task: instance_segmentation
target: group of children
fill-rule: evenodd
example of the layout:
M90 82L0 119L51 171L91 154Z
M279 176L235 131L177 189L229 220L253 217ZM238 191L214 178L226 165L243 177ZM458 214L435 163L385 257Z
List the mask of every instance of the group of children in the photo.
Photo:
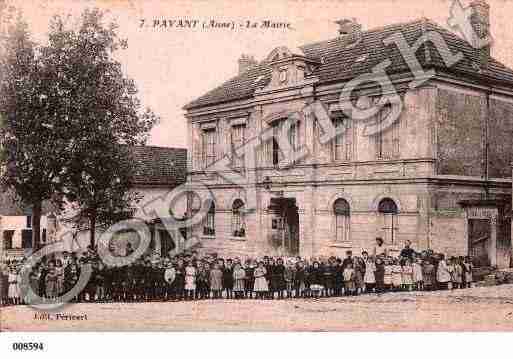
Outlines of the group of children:
M429 251L396 258L384 255L370 256L365 251L358 257L348 251L344 259L334 257L317 259L264 257L259 260L233 258L224 259L214 256L199 257L197 253L169 258L159 258L148 256L124 267L105 267L93 252L79 258L75 254L59 257L45 258L40 265L32 268L29 276L30 284L34 292L43 298L55 298L68 292L78 281L82 264L92 263L92 274L85 288L75 296L74 301L150 301L216 299L273 299L344 296L393 291L429 290L470 287L473 280L471 259L462 257L446 259L444 255ZM19 287L23 262L6 263L1 270L1 304L22 304L23 300Z

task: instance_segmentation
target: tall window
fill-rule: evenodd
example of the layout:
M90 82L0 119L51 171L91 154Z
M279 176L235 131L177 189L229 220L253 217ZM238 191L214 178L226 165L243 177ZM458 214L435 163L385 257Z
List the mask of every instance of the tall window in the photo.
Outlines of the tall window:
M236 237L245 237L245 230L246 232L244 217L244 203L241 199L237 199L233 202L232 209L232 235Z
M239 157L235 154L235 150L242 146L245 141L245 131L246 125L235 125L237 126L232 126L231 131L231 139L232 159L232 163L233 167L238 168L244 168L244 155Z
M211 235L211 236L215 235L215 204L212 202L209 210L206 215L205 220L203 231L204 236L205 235Z
M187 205L187 210L188 212L186 217L191 218L199 212L201 208L201 200L200 198L195 192L191 191L187 191L186 195Z
M268 158L270 158L270 162L273 166L277 166L283 159L285 154L279 145L280 136L287 136L286 138L290 146L290 153L285 155L288 155L287 160L292 159L295 151L297 151L301 146L303 138L301 136L301 122L297 121L291 124L288 128L288 133L284 133L284 120L278 120L272 123L273 137L269 144L270 146L268 150Z
M340 198L335 201L333 210L335 215L335 240L338 242L350 242L350 207L347 201Z
M281 126L282 122L280 121L275 121L272 125L273 132L272 145L272 165L277 166L281 160L282 160L283 156L282 152L279 146L279 137L281 133Z
M216 161L216 133L215 129L209 129L203 131L203 144L202 148L203 152L203 162L206 168L207 167Z
M399 158L399 130L400 118L394 120L394 122L390 123L390 119L387 118L391 111L391 107L390 105L384 106L377 116L377 125L378 127L376 135L375 133L376 157L378 159L395 159Z
M31 227L32 229L32 217L31 215L27 215L26 218L26 228L30 229Z
M394 244L397 242L396 233L398 229L397 216L398 212L398 208L396 204L392 199L388 198L383 198L380 202L378 206L378 211L381 217L382 229L384 232L384 240L386 244Z
M344 131L335 137L333 141L333 157L334 161L347 161L351 160L352 152L352 131L351 120L346 117L338 117L333 120L335 128L339 131Z
M13 247L13 242L14 230L4 230L3 233L3 248L6 249L12 249Z
M22 229L21 233L22 241L22 247L23 249L32 248L32 230L30 229Z

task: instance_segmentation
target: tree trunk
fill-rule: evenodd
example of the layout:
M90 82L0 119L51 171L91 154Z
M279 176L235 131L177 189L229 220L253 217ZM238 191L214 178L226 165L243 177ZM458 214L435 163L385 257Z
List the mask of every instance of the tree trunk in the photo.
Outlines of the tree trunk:
M42 209L42 201L37 201L39 202L34 203L32 209L31 225L32 229L32 251L34 252L38 250L41 246L40 239L41 230L40 226Z
M95 239L96 221L96 213L94 213L90 216L89 220L90 224L90 245L94 250L95 244Z

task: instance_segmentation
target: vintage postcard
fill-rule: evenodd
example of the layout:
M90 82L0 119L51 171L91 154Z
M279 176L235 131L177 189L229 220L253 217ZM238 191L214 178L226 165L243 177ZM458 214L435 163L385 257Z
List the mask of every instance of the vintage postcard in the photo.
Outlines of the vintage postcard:
M348 1L344 0L212 1L66 0L0 0L0 301L0 332L164 331L264 332L445 331L513 331L512 183L513 139L513 1L493 0ZM39 350L38 343L13 343L13 351Z

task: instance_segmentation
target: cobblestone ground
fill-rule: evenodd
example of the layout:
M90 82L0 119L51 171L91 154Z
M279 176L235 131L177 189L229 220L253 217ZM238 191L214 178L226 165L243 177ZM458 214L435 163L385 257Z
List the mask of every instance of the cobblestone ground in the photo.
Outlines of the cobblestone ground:
M87 320L43 320L34 318L36 313L32 308L24 306L1 308L1 327L3 331L205 331L286 331L379 331L383 330L408 331L441 330L448 331L513 330L513 284L494 287L486 287L430 293L392 293L381 295L369 295L347 298L328 298L316 300L301 299L273 301L247 300L209 300L193 302L113 303L100 304L86 303L69 305L60 309L63 314L87 315Z

